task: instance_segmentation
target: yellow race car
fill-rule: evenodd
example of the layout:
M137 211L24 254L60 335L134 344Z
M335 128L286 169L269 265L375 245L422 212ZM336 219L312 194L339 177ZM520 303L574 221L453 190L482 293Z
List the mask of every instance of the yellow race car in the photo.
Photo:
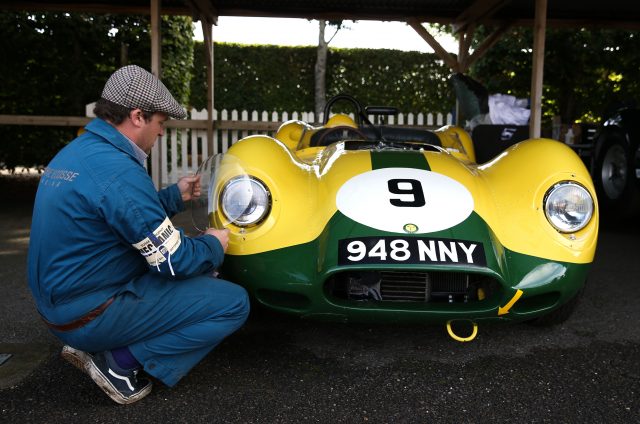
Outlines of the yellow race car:
M592 181L580 158L566 145L549 139L526 140L513 146L486 163L476 163L472 140L461 128L449 126L433 131L372 123L368 116L393 113L393 108L364 108L353 97L341 94L327 103L324 125L317 127L296 120L283 123L274 137L253 135L234 143L225 154L209 158L202 168L209 195L206 201L207 225L231 229L231 237L221 276L246 287L256 302L278 311L324 320L384 322L395 321L431 322L521 320L552 324L565 320L573 310L585 284L596 246L598 227L598 210ZM338 100L351 105L354 117L330 112Z

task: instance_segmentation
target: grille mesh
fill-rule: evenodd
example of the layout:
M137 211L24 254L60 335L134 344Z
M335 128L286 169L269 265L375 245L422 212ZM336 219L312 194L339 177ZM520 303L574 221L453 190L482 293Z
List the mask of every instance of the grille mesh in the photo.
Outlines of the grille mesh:
M465 274L459 273L432 273L431 275L433 282L432 291L435 292L460 293L466 293L468 286L467 282L469 277Z
M500 288L499 282L494 279L484 275L459 272L392 270L386 270L369 271L348 271L337 273L324 283L328 294L337 298L346 299L353 301L369 301L439 303L464 303L486 299Z
M390 301L429 301L429 274L422 272L404 272L400 271L388 272L380 272L381 279L380 287L382 299Z

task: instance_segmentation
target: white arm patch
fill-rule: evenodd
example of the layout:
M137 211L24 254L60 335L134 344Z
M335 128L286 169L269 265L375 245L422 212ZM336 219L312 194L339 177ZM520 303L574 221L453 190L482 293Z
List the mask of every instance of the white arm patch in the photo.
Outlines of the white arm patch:
M144 239L139 242L132 245L138 250L151 266L158 266L170 257L171 254L175 253L181 244L180 233L175 228L168 217L153 232L148 234Z

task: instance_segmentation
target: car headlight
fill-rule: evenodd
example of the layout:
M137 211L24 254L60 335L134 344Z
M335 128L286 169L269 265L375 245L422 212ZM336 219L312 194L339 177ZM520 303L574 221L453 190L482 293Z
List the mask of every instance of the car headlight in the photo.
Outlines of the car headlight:
M570 233L579 231L587 225L592 217L594 206L593 200L589 192L582 186L577 183L568 181L564 181L557 184L550 188L545 195L544 204L544 210L547 219L554 228L560 232L565 233Z
M223 214L228 220L236 225L244 227L258 224L262 220L266 217L270 209L271 204L270 193L264 183L254 177L248 176L239 176L228 181L223 188L220 197L221 210Z

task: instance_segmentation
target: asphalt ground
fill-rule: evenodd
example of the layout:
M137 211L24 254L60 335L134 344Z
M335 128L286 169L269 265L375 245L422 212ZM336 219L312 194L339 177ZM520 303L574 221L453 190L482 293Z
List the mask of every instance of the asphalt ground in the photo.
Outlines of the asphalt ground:
M60 343L49 334L36 313L26 283L26 259L31 211L29 189L18 189L0 177L0 191L3 199L0 214L0 353L14 353L0 368L0 423L146 423L150 422L219 423L489 423L640 423L640 264L639 253L640 231L637 224L604 223L595 260L585 294L574 315L565 324L545 329L523 324L482 325L474 342L460 343L451 339L442 326L333 324L305 321L254 308L246 325L206 357L187 377L171 390L157 383L149 396L136 404L123 406L113 403L86 376L59 357ZM183 215L175 221L186 225L190 219Z

